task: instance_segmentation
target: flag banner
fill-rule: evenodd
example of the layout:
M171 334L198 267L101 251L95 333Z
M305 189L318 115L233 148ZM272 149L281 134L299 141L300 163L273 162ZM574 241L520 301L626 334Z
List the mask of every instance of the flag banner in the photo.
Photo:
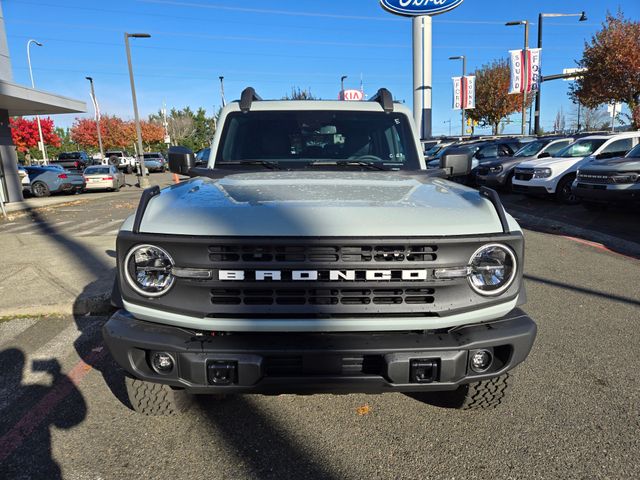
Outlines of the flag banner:
M531 92L531 91L538 92L541 80L541 49L537 48L533 49L529 49L529 53L528 62L530 74L528 85L529 85L528 91Z
M522 93L524 80L523 73L523 50L509 50L511 66L511 79L510 83L509 94L518 94Z
M452 77L453 83L453 109L458 110L462 109L462 104L463 100L462 95L462 77Z
M475 100L476 80L476 76L465 76L463 84L463 96L464 102L463 106L465 110L475 108Z
M525 82L526 77L527 89L528 93L538 91L541 78L541 49L536 48L526 50L527 60L527 68L525 73L524 68L524 50L513 50L509 51L511 64L511 78L509 94L519 94L524 92Z

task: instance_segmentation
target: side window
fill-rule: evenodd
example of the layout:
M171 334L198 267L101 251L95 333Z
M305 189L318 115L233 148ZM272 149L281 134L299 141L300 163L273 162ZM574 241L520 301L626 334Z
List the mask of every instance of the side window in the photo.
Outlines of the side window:
M633 146L633 138L626 138L618 140L612 142L602 150L601 154L618 154L623 155L627 153Z
M498 152L498 156L502 157L506 156L510 156L512 153L511 149L506 145L500 145L499 148Z
M567 141L562 141L554 143L546 148L543 152L548 153L552 156L553 156L558 152L563 149L567 147L571 142L570 140L565 140Z

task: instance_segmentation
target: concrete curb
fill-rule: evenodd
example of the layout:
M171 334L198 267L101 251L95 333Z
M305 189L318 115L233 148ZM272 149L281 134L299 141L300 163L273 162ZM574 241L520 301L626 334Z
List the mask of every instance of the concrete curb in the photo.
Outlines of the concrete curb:
M633 242L600 232L552 220L547 219L521 212L516 209L511 209L511 214L523 228L550 234L570 236L601 244L608 249L621 254L630 256L640 258L640 243Z
M16 308L0 309L0 318L49 315L68 316L79 316L91 314L109 314L114 308L111 304L111 291L109 291L87 296L81 296L72 303L64 303L48 305L28 306Z

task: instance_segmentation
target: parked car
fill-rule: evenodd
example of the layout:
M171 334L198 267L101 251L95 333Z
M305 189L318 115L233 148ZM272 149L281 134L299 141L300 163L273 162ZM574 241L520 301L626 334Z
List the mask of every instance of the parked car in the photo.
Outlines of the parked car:
M143 154L146 168L150 172L164 172L167 168L167 163L162 153L158 152L152 152Z
M127 152L123 150L110 150L104 153L108 164L115 164L119 170L123 171L128 174L130 174L135 170L136 166L136 159Z
M633 203L640 204L640 144L628 152L626 156L603 160L594 160L581 167L577 172L577 177L572 186L574 193L586 208L590 209L606 203Z
M594 159L604 159L623 156L637 144L640 139L640 132L629 132L627 133L600 135L594 135L581 138L562 150L554 157L524 162L516 167L513 182L513 191L536 196L552 196L560 202L572 204L579 201L572 190L572 185L576 177L576 173L580 166L585 164Z
M207 165L208 164L211 148L210 150L209 146L198 151L195 156L195 166L199 167L203 167Z
M29 166L24 168L28 174L31 185L31 193L37 197L46 197L53 193L57 193L61 192L68 193L79 193L85 188L85 181L82 174L68 170L62 170L57 166Z
M31 193L31 185L28 173L25 168L24 166L20 165L18 167L18 174L20 179L23 192L30 193Z
M484 185L493 188L499 188L508 190L512 190L512 181L516 166L525 161L551 157L566 147L575 140L572 138L566 138L551 137L547 138L543 138L527 143L518 150L511 156L504 156L494 159L481 161L475 172L475 183L478 185Z
M104 189L108 190L119 191L121 187L125 185L125 177L124 173L120 172L115 165L100 165L87 167L84 172L85 183L85 190L100 190Z
M87 153L83 151L78 151L74 152L63 152L59 154L57 159L49 161L50 165L58 165L64 169L82 171L89 165L91 164L91 160Z

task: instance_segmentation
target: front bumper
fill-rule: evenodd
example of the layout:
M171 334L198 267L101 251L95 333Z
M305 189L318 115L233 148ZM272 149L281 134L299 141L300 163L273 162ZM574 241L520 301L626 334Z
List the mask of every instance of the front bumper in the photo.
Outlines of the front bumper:
M225 334L195 331L138 320L124 310L117 311L103 327L104 339L116 361L133 376L144 380L183 388L190 393L371 393L452 390L463 384L499 376L523 361L531 350L537 331L536 325L522 310L514 309L509 315L489 323L467 325L444 332L273 333L247 333ZM487 348L492 354L495 361L485 373L474 373L469 367L469 351ZM156 373L150 365L151 352L168 352L175 362L175 368L168 374ZM227 385L212 384L211 370L220 365L233 365L234 374L233 381ZM423 383L415 381L415 361L426 362L432 366L432 377Z
M623 203L634 202L640 203L640 184L627 184L613 185L589 184L581 182L575 182L573 185L573 191L578 198L589 201L604 202L619 202Z
M541 196L546 196L550 194L545 187L539 186L529 186L525 185L517 184L513 181L512 188L513 193L520 193L528 195Z
M508 172L504 171L497 173L491 173L483 174L477 173L475 177L476 184L482 186L487 186L491 188L498 188L505 187L507 184Z

